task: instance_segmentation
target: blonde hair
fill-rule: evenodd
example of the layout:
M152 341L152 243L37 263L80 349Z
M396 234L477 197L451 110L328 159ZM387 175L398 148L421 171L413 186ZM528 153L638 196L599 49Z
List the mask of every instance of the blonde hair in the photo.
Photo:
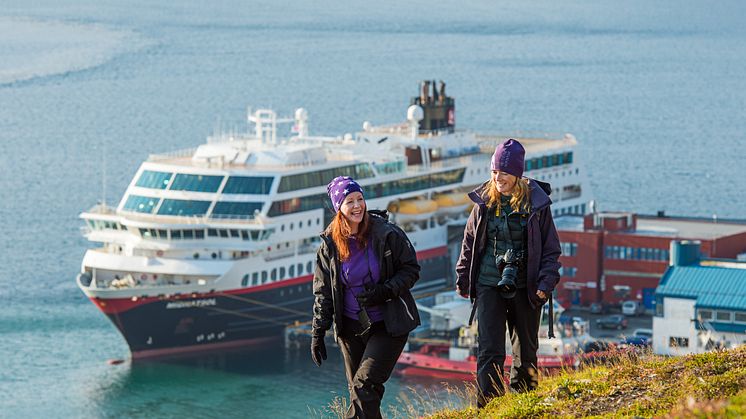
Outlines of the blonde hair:
M330 223L328 229L330 230L332 239L337 249L340 262L347 261L350 256L350 250L348 241L351 235L351 227L349 222L342 212L338 211ZM365 248L367 241L369 230L369 216L366 210L364 213L363 219L358 227L358 231L356 235L357 240L361 248Z
M516 182L513 188L510 201L510 205L514 212L521 212L519 211L529 212L530 208L529 181L525 178L516 178ZM500 215L500 194L493 178L490 178L489 182L482 194L482 198L488 207L496 207L496 214Z

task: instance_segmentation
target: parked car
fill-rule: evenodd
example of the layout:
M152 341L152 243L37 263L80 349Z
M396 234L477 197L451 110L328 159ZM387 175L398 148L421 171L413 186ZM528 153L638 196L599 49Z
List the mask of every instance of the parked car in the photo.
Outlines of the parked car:
M652 329L646 328L639 328L634 330L633 335L634 336L640 336L648 338L648 340L652 340L653 333Z
M604 329L615 329L619 330L626 329L628 324L627 320L624 316L620 315L610 315L596 319L596 323L597 327Z
M622 305L622 314L629 316L635 316L643 314L645 309L643 305L636 301L625 301Z
M600 352L612 350L617 346L613 343L599 340L593 340L584 343L582 347L582 352L586 353L593 352Z
M651 346L650 338L643 336L629 336L624 339L620 341L620 346L624 347L624 346L647 347Z
M595 314L606 314L610 313L610 306L606 304L602 303L592 303L590 306L590 313Z

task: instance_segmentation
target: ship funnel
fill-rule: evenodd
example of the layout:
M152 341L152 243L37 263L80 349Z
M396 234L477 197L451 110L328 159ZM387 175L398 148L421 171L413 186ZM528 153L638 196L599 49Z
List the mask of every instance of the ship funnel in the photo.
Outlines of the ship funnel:
M420 90L420 95L411 99L410 105L422 108L422 116L418 121L418 126L420 134L425 134L442 131L453 132L455 128L455 100L451 97L447 96L445 92L445 84L442 80L437 85L435 81L426 80L421 83ZM411 123L412 119L408 110L408 119Z

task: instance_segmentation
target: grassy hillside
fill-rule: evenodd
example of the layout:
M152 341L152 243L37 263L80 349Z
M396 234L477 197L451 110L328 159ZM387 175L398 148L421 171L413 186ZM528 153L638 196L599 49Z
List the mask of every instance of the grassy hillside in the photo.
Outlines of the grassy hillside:
M617 355L611 364L586 368L579 371L568 371L552 377L544 377L537 392L512 394L494 400L482 410L471 408L460 410L446 409L433 414L432 418L504 418L540 418L583 417L615 418L620 417L716 418L727 417L737 418L746 417L746 345L736 349L689 356L668 358L650 354L634 355Z

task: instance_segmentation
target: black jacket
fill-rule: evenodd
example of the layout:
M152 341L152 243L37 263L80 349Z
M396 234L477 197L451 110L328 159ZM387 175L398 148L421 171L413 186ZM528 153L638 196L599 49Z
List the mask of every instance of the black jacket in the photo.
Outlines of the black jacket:
M406 335L420 324L419 314L413 297L410 290L419 278L420 267L416 258L416 253L406 234L396 225L388 221L386 211L369 211L370 229L369 243L377 256L380 268L378 283L382 283L390 289L394 297L382 305L386 329L391 336ZM318 250L313 282L314 301L312 326L314 335L323 335L334 323L336 336L344 311L344 292L339 280L340 263L337 257L336 248L328 230L321 234L322 242Z

